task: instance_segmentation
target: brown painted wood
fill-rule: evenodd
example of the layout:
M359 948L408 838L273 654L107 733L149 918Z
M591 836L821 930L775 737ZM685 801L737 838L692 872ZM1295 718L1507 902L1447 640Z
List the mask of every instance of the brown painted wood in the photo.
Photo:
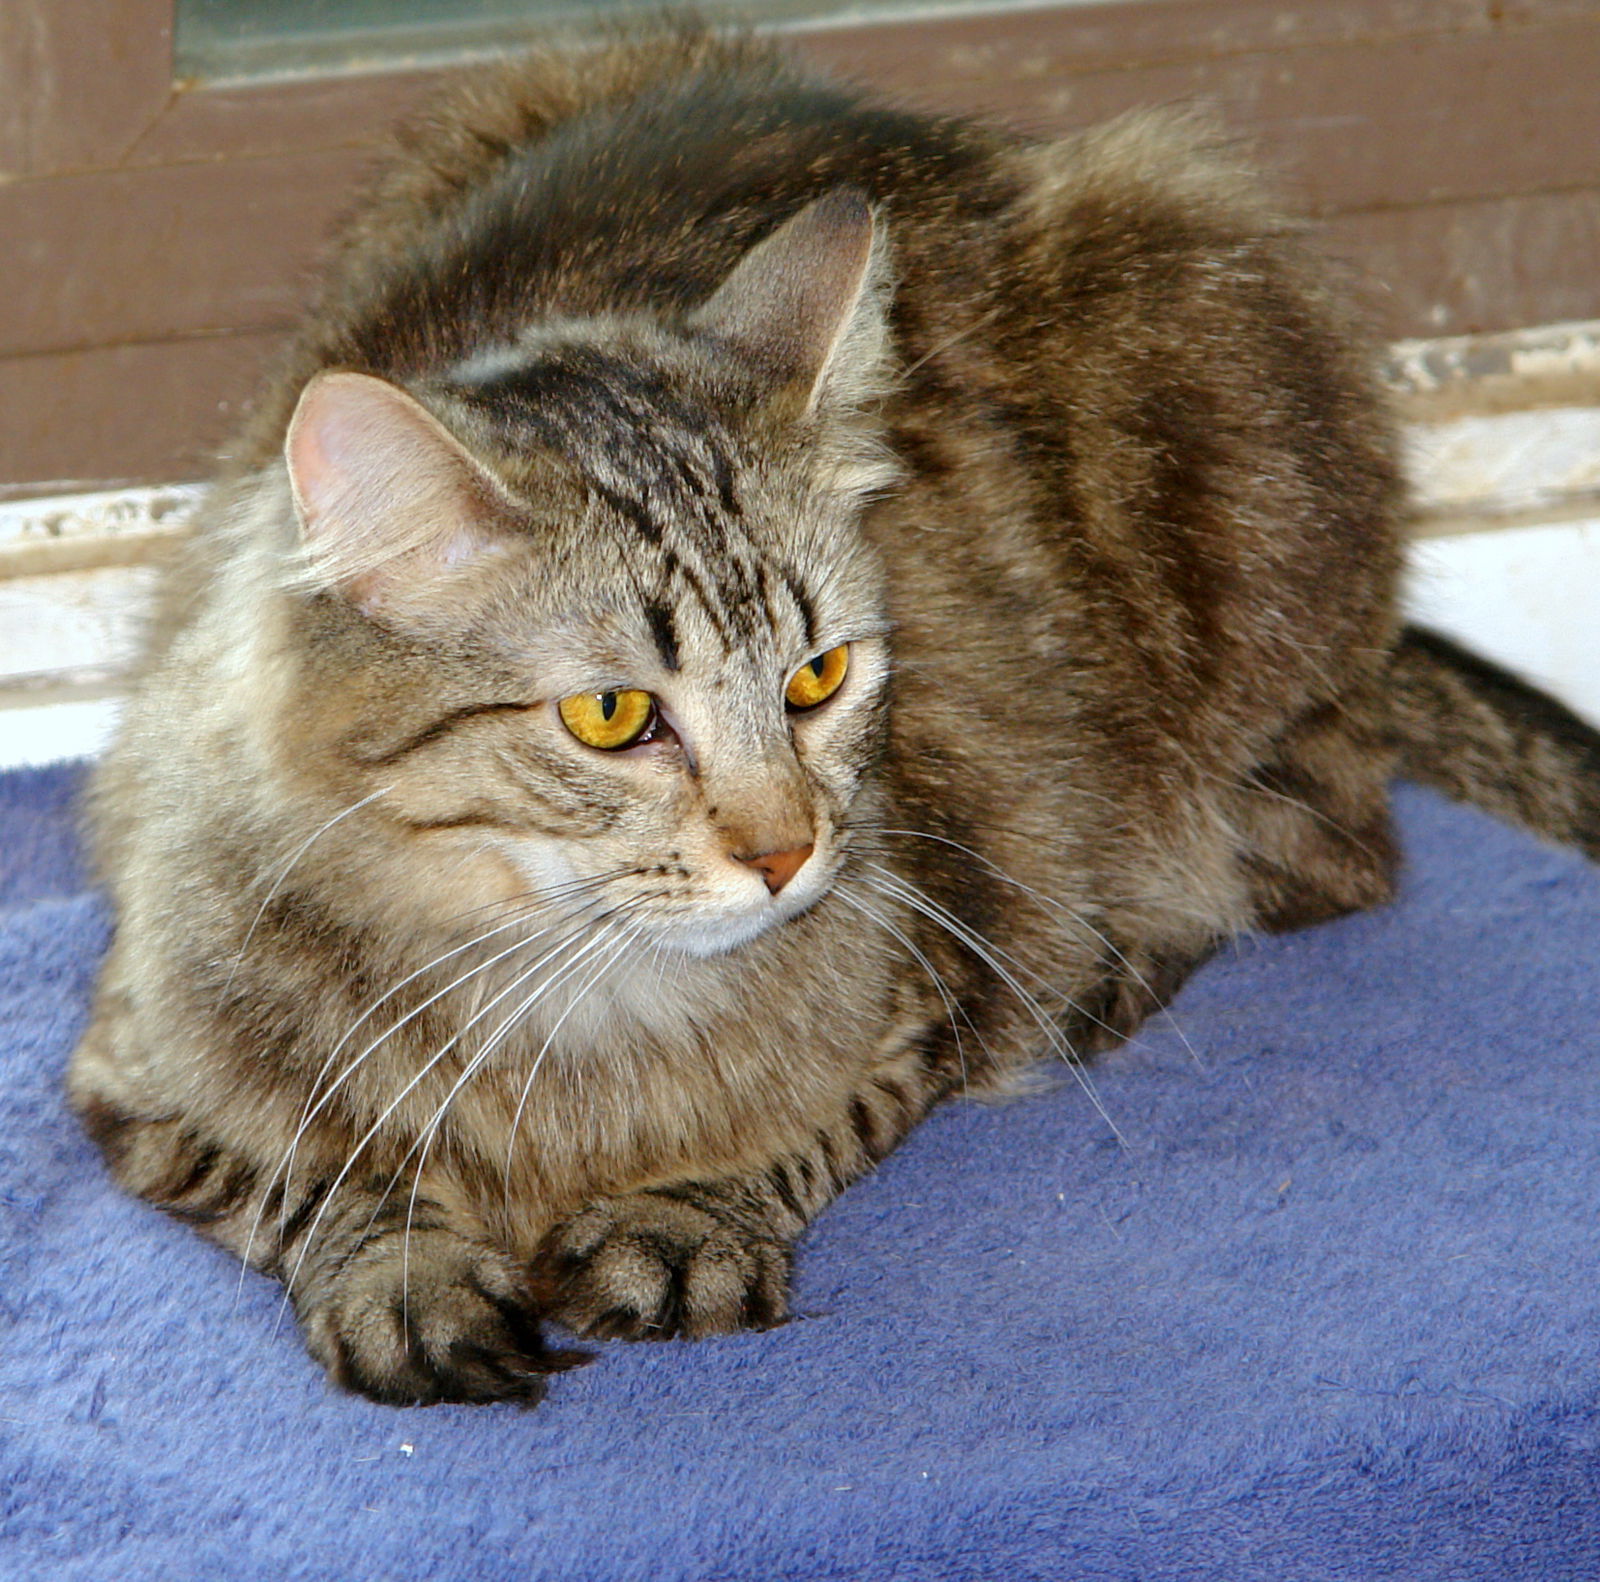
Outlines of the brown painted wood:
M114 164L160 116L173 94L171 66L171 0L6 0L0 8L0 177L37 176Z
M13 0L0 25L0 83L11 89L0 109L0 151L8 113L75 145L73 159L25 161L0 154L0 169L34 172L287 153L371 143L381 128L416 102L444 75L438 70L373 73L261 84L170 82L170 0L123 0L111 18L104 0ZM1053 73L1122 70L1149 64L1491 27L1498 9L1490 0L1338 0L1293 4L1256 0L1147 0L983 14L928 22L811 28L796 35L815 56L847 74L903 76L914 90L919 78L944 72L990 81L994 108L1008 106L1008 85ZM1592 10L1580 0L1528 0L1527 10ZM85 107L114 126L114 135L95 134L85 120ZM103 36L99 51L74 50L74 39ZM64 93L39 90L65 71ZM107 94L104 78L114 57L115 77Z
M301 301L304 269L370 155L349 149L265 159L217 161L131 171L105 171L0 187L0 234L16 239L0 273L0 355L29 354L283 324Z
M1323 248L1347 262L1370 308L1377 331L1389 338L1470 334L1600 316L1600 188L1568 193L1519 195L1495 200L1445 204L1337 217L1321 227Z
M1595 11L1595 0L1500 0L1489 7L1496 20L1512 24L1530 21L1541 21L1590 15Z
M380 142L387 129L435 89L448 73L439 70L305 79L269 83L182 87L121 162L126 168L214 160L223 152L229 158L257 158L354 147L370 147Z
M1492 0L1327 0L1299 4L1276 0L1141 0L1137 4L1116 3L946 16L909 26L902 22L802 30L799 35L808 51L837 70L916 88L920 77L929 71L1002 95L986 109L1005 109L1007 92L1028 93L1029 83L1052 77L1134 69L1157 64L1384 39L1492 29L1500 9Z
M0 495L15 497L198 478L209 473L282 337L260 333L117 347L0 361Z
M852 64L861 74L932 103L969 113L993 114L1045 134L1089 125L1137 106L1200 102L1216 106L1229 128L1248 135L1291 180L1301 202L1326 213L1600 183L1600 8L1591 7L1587 15L1547 25L1328 42L1316 48L1255 48L1116 69L1082 69L1067 22L1041 36L1026 55L997 43L979 52L965 43L974 19L944 25L913 56L881 29L835 52L834 65ZM1187 10L1183 7L1134 5L1128 12ZM1276 8L1255 6L1258 17Z
M793 35L808 53L841 73L897 84L923 101L948 86L948 108L1024 112L1045 80L1244 55L1466 32L1503 33L1508 16L1520 22L1594 16L1595 0L1527 0L1516 6L1486 0L1217 0L1120 0L1107 4L1021 10L866 26L816 26ZM138 115L125 119L125 137L107 145L108 162L120 167L228 157L252 157L372 143L383 127L418 101L445 74L435 69L248 84L167 83L167 23L154 27L162 48L141 61L141 81L158 65L159 92L140 89ZM101 0L13 0L18 18L33 10L50 19L103 4ZM137 0L125 29L135 35L172 0ZM28 72L16 70L17 100L30 98ZM51 31L57 46L72 35L64 23ZM48 119L53 98L32 119Z
M1386 334L1458 333L1600 312L1600 0L1146 0L805 31L798 46L835 70L884 85L915 103L997 114L1047 135L1138 105L1207 97L1251 141L1298 202L1326 216L1329 245L1367 275ZM169 82L170 0L0 0L0 174L0 226L0 484L193 477L226 431L218 402L236 403L252 384L258 357L295 313L308 261L384 128L433 86L430 71L228 86Z
M1299 205L1325 215L1600 185L1600 17L1496 35L1481 33L1250 53L1136 70L1069 75L1057 67L1007 86L1011 117L1045 132L1094 122L1135 105L1207 99L1219 105L1229 126L1252 138ZM316 152L186 163L92 173L0 188L0 234L18 239L0 270L0 356L271 326L295 311L305 267L368 157L356 146ZM989 73L967 74L964 54L933 51L949 68L923 81L925 99L989 110L1000 93ZM408 96L390 82L380 100L386 110ZM905 67L881 72L894 83Z

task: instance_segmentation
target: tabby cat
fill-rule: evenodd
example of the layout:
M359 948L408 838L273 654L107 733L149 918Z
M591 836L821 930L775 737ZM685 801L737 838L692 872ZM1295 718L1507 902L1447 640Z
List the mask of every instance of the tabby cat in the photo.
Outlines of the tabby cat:
M794 1239L945 1096L996 1091L1041 1056L1060 1057L1093 1099L1081 1058L1127 1035L1221 941L1384 903L1396 870L1386 787L1397 766L1597 851L1600 753L1577 721L1497 672L1396 624L1399 491L1392 436L1361 350L1296 233L1193 117L1135 117L1059 143L916 113L810 76L770 46L685 29L585 50L552 50L469 79L412 125L343 228L307 324L263 398L166 589L143 677L93 791L99 850L118 924L70 1091L118 1181L284 1281L310 1350L340 1384L387 1402L534 1400L577 1354L545 1336L698 1337L782 1320Z

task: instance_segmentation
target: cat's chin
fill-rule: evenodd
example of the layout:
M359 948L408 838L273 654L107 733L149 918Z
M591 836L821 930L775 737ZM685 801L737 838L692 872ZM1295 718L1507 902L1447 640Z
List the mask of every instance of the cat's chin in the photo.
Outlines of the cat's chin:
M767 905L756 911L737 915L688 920L675 920L670 929L663 929L654 941L658 948L696 958L710 958L729 954L781 926L806 909L819 895L810 895L804 898Z

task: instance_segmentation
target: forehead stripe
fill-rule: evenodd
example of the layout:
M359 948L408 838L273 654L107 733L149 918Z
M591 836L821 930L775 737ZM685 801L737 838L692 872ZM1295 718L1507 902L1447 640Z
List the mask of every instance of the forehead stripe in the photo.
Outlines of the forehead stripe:
M655 643L665 668L670 672L676 672L679 668L679 655L671 608L657 602L650 602L645 611Z
M720 601L714 598L711 591L696 570L679 556L668 549L665 554L664 568L669 580L680 580L687 585L700 604L726 648L734 646L734 635L730 630L726 614Z
M590 485L605 504L632 525L647 542L658 545L662 540L662 528L650 515L643 503L590 478Z
M734 489L733 470L726 456L714 445L710 450L710 459L714 482L723 511L731 518L738 519L743 515Z

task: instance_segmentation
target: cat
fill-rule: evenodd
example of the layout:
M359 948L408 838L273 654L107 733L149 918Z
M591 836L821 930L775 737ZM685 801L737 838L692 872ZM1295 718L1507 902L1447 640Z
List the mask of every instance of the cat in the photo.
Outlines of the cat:
M69 1094L119 1182L284 1282L309 1350L339 1384L384 1402L535 1400L582 1353L553 1337L696 1337L783 1321L795 1237L943 1098L1003 1091L1043 1057L1059 1060L1094 1101L1083 1059L1129 1035L1223 941L1383 904L1396 883L1387 786L1397 769L1600 854L1597 737L1561 708L1440 639L1402 629L1395 607L1403 500L1392 428L1358 333L1295 226L1271 209L1253 172L1193 114L1139 115L1054 143L911 110L812 75L771 44L680 27L473 72L409 126L338 235L313 310L263 395L162 594L142 675L91 793L98 854L117 922Z

